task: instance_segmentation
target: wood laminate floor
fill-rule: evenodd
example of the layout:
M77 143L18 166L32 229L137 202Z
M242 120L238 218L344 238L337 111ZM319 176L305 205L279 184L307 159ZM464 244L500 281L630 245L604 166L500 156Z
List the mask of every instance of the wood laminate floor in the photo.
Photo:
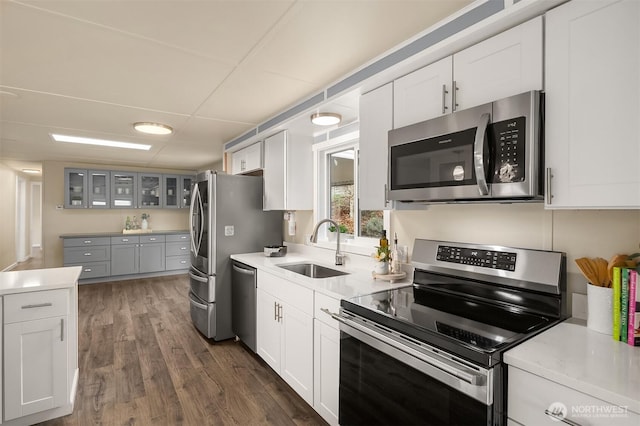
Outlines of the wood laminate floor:
M172 276L79 286L79 360L80 376L74 411L71 415L47 422L42 425L257 425L262 424L285 425L324 425L323 419L259 358L240 343L232 340L212 344L194 329L189 314L188 289L189 283L186 275Z

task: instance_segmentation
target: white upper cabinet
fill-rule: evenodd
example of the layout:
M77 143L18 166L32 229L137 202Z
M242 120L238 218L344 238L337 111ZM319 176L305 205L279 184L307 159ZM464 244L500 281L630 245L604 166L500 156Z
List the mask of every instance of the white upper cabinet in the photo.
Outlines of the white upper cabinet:
M360 117L359 162L359 178L360 210L382 210L390 207L386 201L386 194L388 146L388 131L392 129L393 111L393 87L391 82L361 96L359 110Z
M402 127L452 112L451 105L452 72L453 58L449 56L439 61L422 68L394 81L393 86L394 93L393 98L393 124L394 128Z
M546 136L547 194L545 204L549 208L640 208L640 127L638 123L640 116L640 4L637 0L617 1L572 1L548 12L546 16Z
M293 135L286 131L282 131L264 140L264 168L263 172L264 184L264 210L313 210L313 170L312 137L303 135Z
M263 168L263 149L262 142L257 142L247 147L232 153L232 161L231 174L243 174L252 172Z
M543 90L543 24L542 17L538 17L409 74L394 81L393 120L395 129L456 111L468 108L532 90Z
M453 70L455 91L453 110L455 111L472 107L528 91L543 89L543 18L540 16L468 48L458 53L453 56Z

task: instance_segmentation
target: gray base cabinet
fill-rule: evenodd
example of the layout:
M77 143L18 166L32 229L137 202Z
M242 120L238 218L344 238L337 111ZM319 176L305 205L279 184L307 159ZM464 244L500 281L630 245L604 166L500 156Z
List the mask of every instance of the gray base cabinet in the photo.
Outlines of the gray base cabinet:
M163 234L159 231L151 234L132 235L113 234L109 236L61 236L64 240L64 266L82 266L80 280L165 272L187 270L190 265L190 237L188 233L177 233Z

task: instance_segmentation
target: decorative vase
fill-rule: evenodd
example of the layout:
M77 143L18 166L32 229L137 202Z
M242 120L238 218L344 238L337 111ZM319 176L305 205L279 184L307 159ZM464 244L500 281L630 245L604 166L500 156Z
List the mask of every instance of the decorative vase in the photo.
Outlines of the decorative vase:
M148 223L147 219L142 219L141 225L141 229L144 230L148 229Z
M613 293L613 289L611 288L596 286L588 283L587 288L587 306L588 310L587 319L587 326L588 328L601 333L611 335L612 333L612 315Z
M385 261L386 262L375 262L374 267L374 273L377 274L381 275L385 275L389 274L389 262Z

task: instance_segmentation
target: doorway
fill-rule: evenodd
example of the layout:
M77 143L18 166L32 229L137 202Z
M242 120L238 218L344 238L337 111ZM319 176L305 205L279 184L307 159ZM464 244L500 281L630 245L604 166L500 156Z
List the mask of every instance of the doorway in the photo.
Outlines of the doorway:
M16 258L17 262L23 262L28 259L29 255L26 248L27 246L27 204L26 200L27 192L26 180L22 177L18 175L16 182Z

